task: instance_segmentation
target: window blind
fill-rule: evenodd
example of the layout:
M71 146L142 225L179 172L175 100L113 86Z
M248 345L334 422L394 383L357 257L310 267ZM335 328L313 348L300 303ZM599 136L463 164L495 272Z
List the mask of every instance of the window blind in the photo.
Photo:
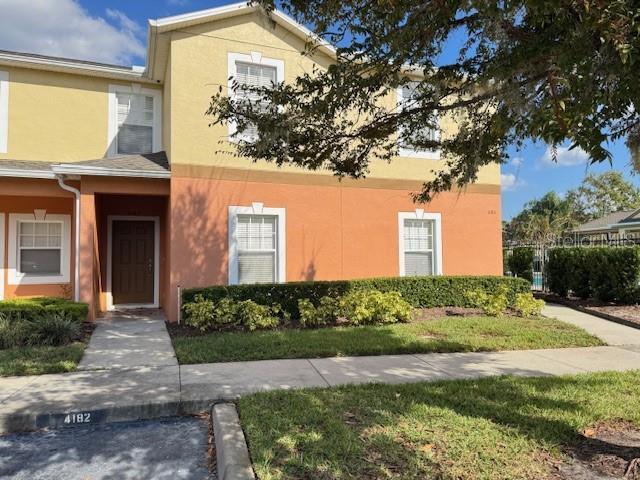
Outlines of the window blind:
M258 108L263 108L263 103L259 95L242 87L269 87L275 84L277 80L277 71L276 67L246 63L244 62L236 62L236 80L239 86L236 95L241 98L248 99L257 104ZM256 138L258 134L257 126L249 125L242 133L243 137L250 139Z
M62 239L62 224L58 222L20 222L19 227L19 271L24 274L31 275L59 275L61 271Z
M153 147L154 100L152 96L148 96L136 94L117 93L117 99L118 105L117 112L118 132L116 141L118 154L152 153Z
M238 215L237 219L236 232L238 263L238 283L271 283L277 281L277 256L278 252L277 229L277 217L268 215Z
M434 220L405 219L403 227L405 275L409 276L432 275L435 273L434 264Z
M423 150L414 145L417 138L435 141L438 137L438 130L426 126L422 129L411 133L402 128L400 133L401 147L418 151ZM405 85L400 89L400 104L403 109L406 107L411 108L413 102L415 102L416 96L416 90L417 82L412 82Z

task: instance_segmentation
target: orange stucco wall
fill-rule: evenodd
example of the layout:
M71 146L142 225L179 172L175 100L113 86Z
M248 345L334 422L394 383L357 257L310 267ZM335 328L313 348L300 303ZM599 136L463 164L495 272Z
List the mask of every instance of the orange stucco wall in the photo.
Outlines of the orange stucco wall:
M1 279L4 283L4 298L36 296L69 296L73 288L73 274L71 274L71 282L64 284L18 285L9 285L7 269L9 254L8 250L9 244L9 215L13 213L33 213L35 209L45 209L48 214L66 214L71 216L71 239L74 239L73 216L73 198L65 193L59 197L33 196L0 195L0 213L5 213L5 237L0 240L4 242L4 259L3 264L5 268ZM13 193L24 192L37 193L32 191L33 181L27 181L15 180L10 191L8 187L0 191ZM48 191L49 184L44 184L40 190L41 194L57 192L53 190ZM71 246L71 272L73 272L74 264L73 260L74 254L73 240Z
M398 212L413 212L417 207L429 212L439 212L442 216L443 274L502 275L500 212L500 195L496 193L448 193L440 195L428 205L415 205L410 198L411 190L384 188L363 188L339 184L329 185L264 183L203 178L173 178L171 182L171 269L169 318L173 320L177 317L177 285L184 288L228 283L228 206L249 206L254 202L263 202L265 207L286 208L286 281L342 279L382 276L397 276L399 272L399 251Z

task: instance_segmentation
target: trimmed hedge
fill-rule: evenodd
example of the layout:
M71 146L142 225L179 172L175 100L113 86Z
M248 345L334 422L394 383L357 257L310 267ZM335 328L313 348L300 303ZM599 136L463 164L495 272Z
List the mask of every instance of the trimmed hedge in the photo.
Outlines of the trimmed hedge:
M12 316L18 314L26 318L32 319L36 317L54 313L61 313L70 315L75 322L82 322L86 321L88 313L88 306L83 303L77 303L67 299L55 297L35 297L33 298L20 298L0 301L0 314L5 313Z
M534 250L530 247L515 247L512 251L507 260L509 269L512 274L517 277L523 278L531 282L533 281L533 272Z
M570 292L581 298L595 298L602 301L637 302L640 298L640 247L574 247L570 248L558 248L550 250L548 263L546 269L547 283L551 292L561 296L567 296Z
M230 298L236 300L252 300L257 303L265 305L279 304L281 308L295 319L299 318L298 299L309 299L314 305L318 305L321 298L327 296L336 298L354 290L378 290L383 292L396 291L401 293L402 297L414 307L473 307L464 294L470 290L482 290L490 293L497 291L501 285L506 285L508 292L509 304L514 305L516 294L531 291L529 282L521 278L490 276L424 276L420 277L396 277L330 281L302 282L295 282L279 284L259 284L251 285L217 286L190 289L183 291L183 304L192 302L198 294L216 302L224 298Z

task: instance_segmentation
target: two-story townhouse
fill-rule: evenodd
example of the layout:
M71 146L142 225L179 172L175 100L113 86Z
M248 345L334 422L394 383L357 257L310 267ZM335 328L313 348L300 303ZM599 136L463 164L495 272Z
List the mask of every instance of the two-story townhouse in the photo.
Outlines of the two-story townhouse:
M328 172L311 172L291 167L282 168L234 156L229 136L234 126L211 125L205 114L211 96L232 77L240 82L259 83L289 81L316 65L322 68L335 61L335 51L327 44L310 56L299 55L311 32L279 11L268 18L259 10L243 3L149 22L147 63L143 69L0 51L0 298L39 295L71 295L90 304L92 314L110 309L142 306L163 308L171 321L178 318L180 288L217 284L355 278L376 276L502 273L499 166L483 167L477 182L463 191L444 192L427 205L415 205L410 197L434 171L446 167L438 152L419 152L405 145L392 163L373 163L368 179L339 181ZM442 135L456 127L454 122L446 118L439 119ZM390 101L390 109L402 101L403 89Z

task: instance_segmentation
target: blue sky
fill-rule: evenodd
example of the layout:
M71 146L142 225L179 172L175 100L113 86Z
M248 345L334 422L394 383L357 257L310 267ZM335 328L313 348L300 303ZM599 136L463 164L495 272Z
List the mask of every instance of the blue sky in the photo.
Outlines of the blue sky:
M0 0L0 49L55 55L129 65L143 65L146 42L147 19L167 16L224 5L233 2L214 0ZM551 190L563 193L579 184L588 172L598 173L612 168L623 172L631 181L640 186L640 178L631 176L630 159L628 152L622 141L610 146L614 158L613 165L605 164L587 166L588 160L583 152L560 149L557 164L551 162L547 146L543 144L528 144L520 151L509 149L510 162L502 167L503 183L503 219L509 219L520 211L524 203L534 198L538 198Z

